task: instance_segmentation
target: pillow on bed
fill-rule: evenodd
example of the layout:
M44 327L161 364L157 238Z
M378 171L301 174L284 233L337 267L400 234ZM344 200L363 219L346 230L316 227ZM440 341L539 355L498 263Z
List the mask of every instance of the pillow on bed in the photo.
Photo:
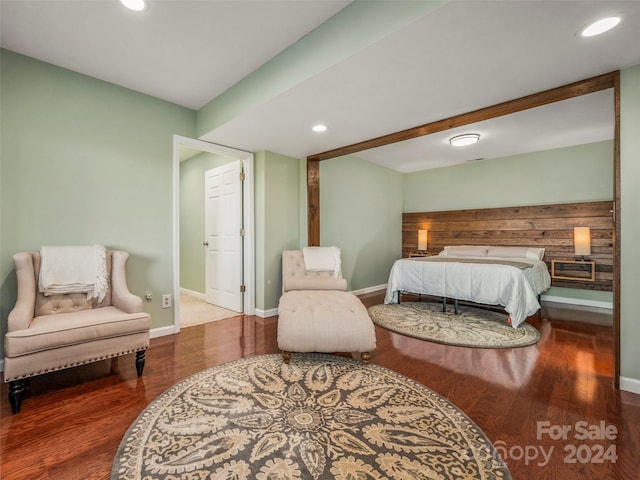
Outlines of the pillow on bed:
M544 257L545 248L512 247L495 246L488 247L487 256L491 257L508 258L525 258L535 260L540 260Z
M470 246L465 245L461 246L445 246L443 251L439 254L446 256L456 256L460 257L471 256L486 256L489 247L485 246Z

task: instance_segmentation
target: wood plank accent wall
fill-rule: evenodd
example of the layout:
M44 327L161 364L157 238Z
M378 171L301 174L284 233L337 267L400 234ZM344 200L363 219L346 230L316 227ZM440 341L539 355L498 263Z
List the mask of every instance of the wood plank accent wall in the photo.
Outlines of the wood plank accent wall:
M409 213L403 213L402 242L402 256L406 257L417 248L417 230L428 229L428 253L439 253L446 245L480 245L545 247L544 260L551 272L551 260L575 260L573 241L573 226L591 227L591 254L587 259L596 262L596 282L552 279L552 286L607 291L613 291L614 230L612 201L593 202L448 211Z

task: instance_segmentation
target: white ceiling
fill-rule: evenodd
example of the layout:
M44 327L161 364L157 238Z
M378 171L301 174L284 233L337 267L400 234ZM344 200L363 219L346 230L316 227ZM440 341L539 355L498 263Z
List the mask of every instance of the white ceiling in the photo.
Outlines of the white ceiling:
M0 0L1 30L1 47L50 63L193 109L198 109L311 31L351 2L342 0L297 1L148 0L151 8L141 13L130 12L117 0Z
M295 157L304 157L462 113L640 63L640 1L556 1L532 0L510 1L457 1L446 4L373 42L263 102L251 106L202 137L210 141L250 151L268 150ZM123 9L118 1L0 0L1 47L197 110L349 5L347 1L189 1L151 0L151 9L138 16ZM479 158L492 158L613 138L611 94L603 92L448 132L359 153L360 157L405 172L456 164ZM609 13L623 14L621 26L603 36L586 40L575 37L579 27ZM450 135L471 130L482 134L481 142L467 149L454 149L446 143ZM311 132L310 127L321 120L330 129L321 135Z

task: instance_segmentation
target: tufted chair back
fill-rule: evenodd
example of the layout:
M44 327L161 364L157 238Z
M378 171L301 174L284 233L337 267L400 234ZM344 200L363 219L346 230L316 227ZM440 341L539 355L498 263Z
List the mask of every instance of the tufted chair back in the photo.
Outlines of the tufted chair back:
M137 304L142 301L137 297L133 300L128 291L124 294L118 294L119 298L114 298L114 282L118 282L123 285L126 291L125 265L129 255L125 252L107 250L106 255L108 279L108 290L102 302L98 303L96 298L89 300L84 293L45 296L38 290L38 282L40 270L40 252L22 252L14 255L18 285L18 292L17 307L10 314L8 318L8 332L15 331L28 328L32 318L49 315L63 314L93 309L101 307L116 306L134 311L142 311L142 306Z
M309 271L306 269L302 250L285 250L282 254L282 269L283 293L292 290L347 290L347 283L341 273L336 277L334 272L322 271L323 272Z
M93 298L88 301L86 293L81 293L46 296L36 288L36 292L34 316L50 315L75 312L94 308L107 306L111 305L111 280L112 261L113 251L107 251L106 259L109 288L102 302L97 303L97 299ZM30 254L33 265L33 273L36 287L38 285L38 281L40 269L40 256L39 252L31 252Z

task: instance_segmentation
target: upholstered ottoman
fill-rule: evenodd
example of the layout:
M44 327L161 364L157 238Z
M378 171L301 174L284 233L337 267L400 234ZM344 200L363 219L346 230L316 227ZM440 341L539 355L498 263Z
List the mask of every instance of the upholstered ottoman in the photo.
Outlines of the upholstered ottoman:
M371 353L376 346L375 328L366 308L356 295L342 291L330 290L303 290L287 292L280 300L278 326L278 346L282 350L286 363L291 358L291 352L361 352L363 363L368 363Z
M376 347L375 328L366 308L357 296L342 290L347 287L341 275L337 278L325 271L323 276L313 272L306 273L301 262L300 251L285 251L283 255L283 280L285 292L280 299L277 339L279 348L283 351L284 360L287 364L291 357L291 352L319 352L328 353L343 352L360 353L363 362L368 363L371 353ZM316 289L311 289L311 276L314 280ZM304 284L304 289L296 290L293 283L300 287Z

